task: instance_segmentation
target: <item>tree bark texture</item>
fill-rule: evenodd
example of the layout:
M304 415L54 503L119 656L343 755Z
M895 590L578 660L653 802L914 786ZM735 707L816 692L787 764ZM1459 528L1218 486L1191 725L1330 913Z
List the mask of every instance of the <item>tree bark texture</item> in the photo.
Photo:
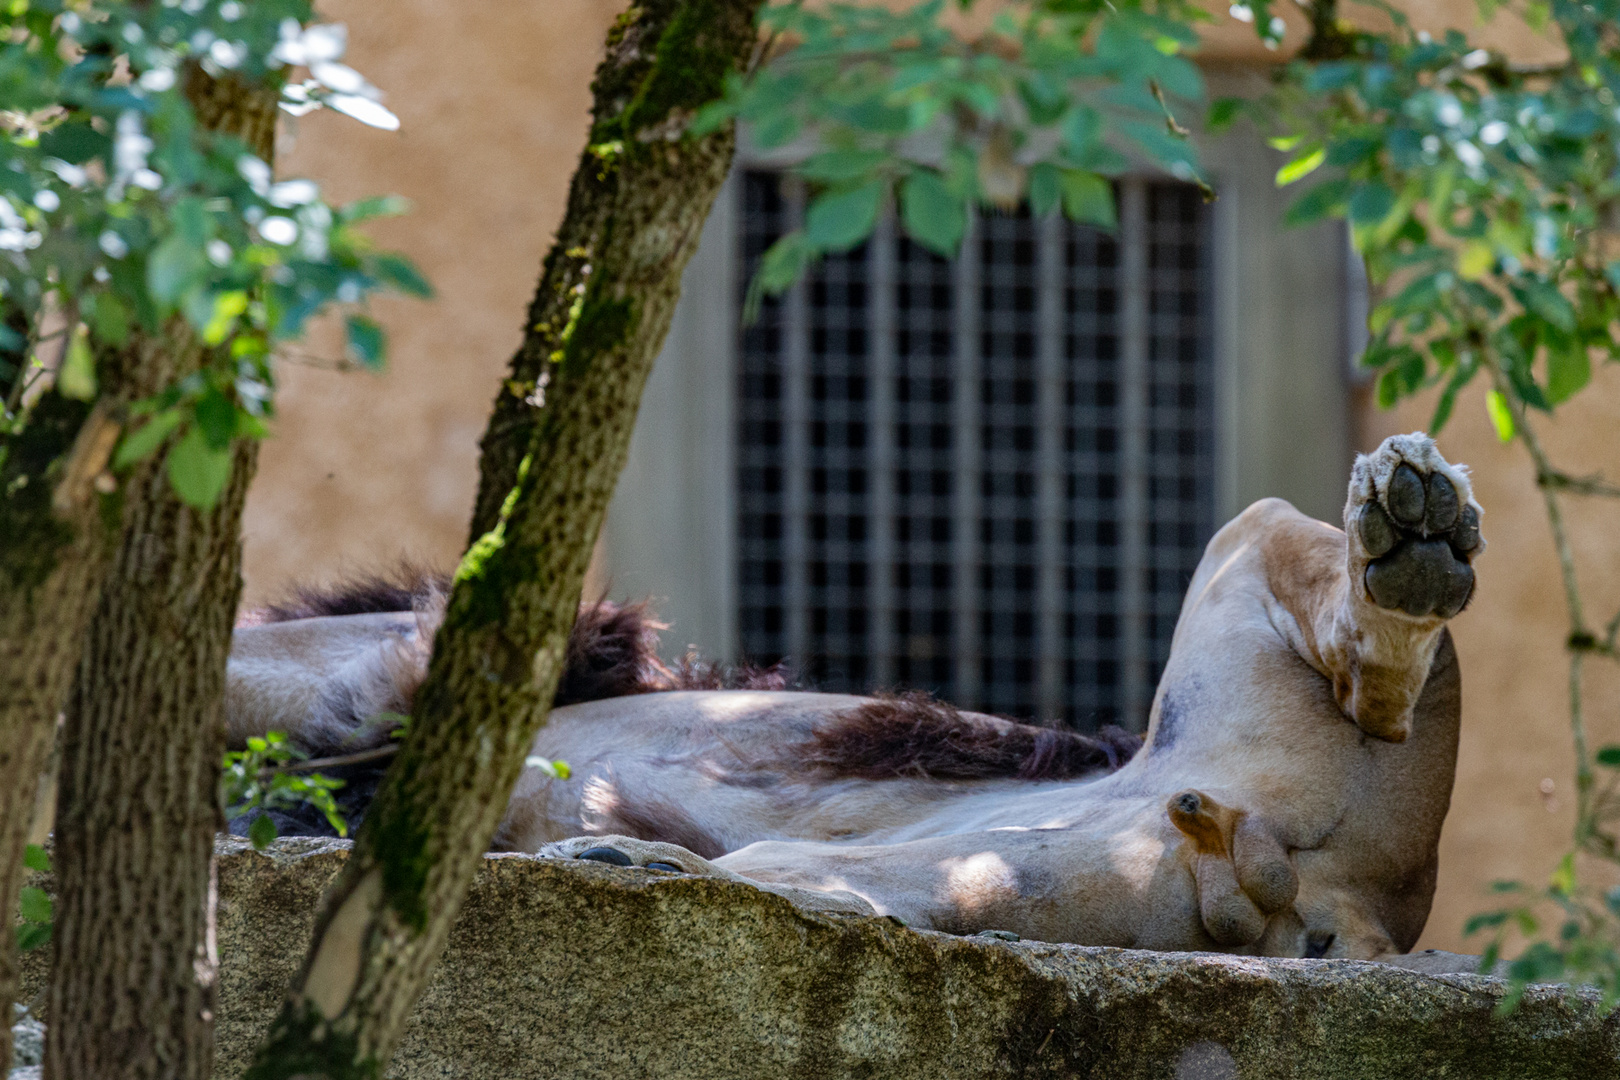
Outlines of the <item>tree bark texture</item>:
M204 1080L211 1074L215 982L213 840L224 824L219 792L226 660L240 589L240 518L258 447L245 439L234 448L230 480L215 507L205 511L186 506L172 489L161 452L138 464L122 484L119 539L90 626L63 728L54 857L58 894L47 1018L46 1077L76 1080L119 1078ZM268 162L272 154L278 92L193 72L186 88L202 125L239 137ZM153 394L203 366L209 354L187 327L176 319L163 334L138 339L109 373L136 398Z
M733 156L730 131L695 140L683 132L695 109L720 94L724 75L745 65L757 41L754 18L761 0L640 0L615 24L593 87L593 129L571 187L568 211L546 262L526 330L483 442L480 495L472 543L457 573L426 681L417 695L410 732L360 829L353 855L326 897L306 963L248 1076L261 1080L299 1076L346 1078L380 1076L445 940L552 698L593 546L625 459L645 379L668 331L682 276Z
M109 523L115 500L94 490L95 479L105 468L120 429L106 411L49 392L35 405L25 432L4 442L5 460L0 469L0 905L8 929L0 949L0 1065L11 1062L10 1020L18 979L15 935L9 932L23 877L23 851L36 808L36 791L50 755L57 717L64 704L115 531Z

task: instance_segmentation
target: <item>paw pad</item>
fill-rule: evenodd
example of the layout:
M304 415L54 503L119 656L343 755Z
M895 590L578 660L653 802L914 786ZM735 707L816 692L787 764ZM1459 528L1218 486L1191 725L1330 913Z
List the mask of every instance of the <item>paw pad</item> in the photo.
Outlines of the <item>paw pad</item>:
M1366 568L1365 583L1372 600L1381 607L1420 617L1451 618L1465 607L1474 587L1474 572L1467 559L1480 547L1478 511L1464 503L1454 483L1438 470L1425 477L1405 461L1390 476L1383 505L1370 501L1361 508L1356 524L1358 535L1371 561Z
M633 866L633 862L629 856L615 848L607 847L595 847L585 850L575 857L580 860L593 861L621 867Z

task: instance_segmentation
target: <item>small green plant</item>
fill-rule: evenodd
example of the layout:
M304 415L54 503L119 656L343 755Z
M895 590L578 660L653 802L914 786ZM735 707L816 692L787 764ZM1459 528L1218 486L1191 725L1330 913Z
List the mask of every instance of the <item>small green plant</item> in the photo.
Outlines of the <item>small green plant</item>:
M249 737L246 750L227 752L224 758L222 778L224 802L233 817L255 811L308 804L321 811L340 836L347 836L347 824L331 794L345 783L318 773L298 773L288 767L309 758L305 752L289 743L284 732L270 731L264 737ZM248 837L256 849L262 850L277 838L277 829L269 815L262 813L250 824Z
M15 927L18 952L26 952L47 944L51 938L53 914L52 900L44 890L36 886L26 886L21 889L19 907L20 923ZM50 871L49 855L41 845L30 844L25 847L24 863L28 868L42 873Z

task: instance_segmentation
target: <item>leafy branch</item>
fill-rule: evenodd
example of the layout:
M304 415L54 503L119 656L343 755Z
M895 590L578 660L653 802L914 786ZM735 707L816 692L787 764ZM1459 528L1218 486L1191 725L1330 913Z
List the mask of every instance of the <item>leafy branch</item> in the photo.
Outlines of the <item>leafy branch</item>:
M345 307L348 353L356 363L373 368L384 361L384 332L362 309L379 289L426 297L432 290L406 258L377 250L358 228L369 220L403 210L400 200L372 199L335 207L306 179L279 180L241 139L208 131L199 121L186 88L199 74L276 86L287 111L300 114L323 105L384 129L399 126L367 79L340 61L347 40L342 25L303 26L312 16L308 0L202 0L179 4L26 0L0 12L0 81L8 108L0 130L0 305L8 314L0 329L0 463L24 430L45 379L67 398L98 399L101 368L140 331L156 337L173 323L186 327L212 350L203 368L142 402L113 402L126 431L114 462L118 470L163 449L175 492L196 507L211 506L229 478L232 441L263 436L273 409L275 343L299 337L311 316L334 306ZM39 328L55 313L66 321L55 357L41 356Z
M1171 103L1200 104L1206 95L1201 75L1182 52L1197 42L1191 24L1209 17L1183 0L1109 3L1090 0L1027 0L999 13L981 38L965 39L941 23L945 0L931 0L901 12L841 2L811 9L800 0L769 5L759 17L765 34L787 44L758 69L729 77L725 97L698 112L691 130L706 134L733 120L746 121L761 148L804 152L790 170L814 189L802 224L769 248L750 287L747 306L750 317L765 295L781 294L824 254L849 250L870 236L885 205L898 204L900 225L913 240L944 257L957 252L974 208L1008 209L1027 199L1036 215L1060 210L1074 221L1112 228L1116 214L1109 178L1142 161L1202 185L1196 154Z

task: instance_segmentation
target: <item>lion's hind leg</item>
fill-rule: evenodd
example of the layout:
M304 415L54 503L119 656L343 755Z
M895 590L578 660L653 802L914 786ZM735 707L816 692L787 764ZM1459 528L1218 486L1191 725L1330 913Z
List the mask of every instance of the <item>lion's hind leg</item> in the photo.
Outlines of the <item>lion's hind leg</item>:
M1264 936L1271 917L1289 909L1298 891L1298 879L1283 846L1258 817L1221 803L1205 792L1189 789L1174 795L1165 806L1173 824L1191 843L1192 869L1197 886L1200 919L1209 935L1223 947L1240 947L1254 944Z

